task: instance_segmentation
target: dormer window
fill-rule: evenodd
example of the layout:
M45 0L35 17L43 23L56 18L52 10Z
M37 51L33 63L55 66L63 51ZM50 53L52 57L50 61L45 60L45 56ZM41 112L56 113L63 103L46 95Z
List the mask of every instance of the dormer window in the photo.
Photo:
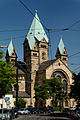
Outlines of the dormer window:
M64 53L65 55L65 50Z
M36 48L37 47L34 47L34 51Z
M40 32L37 33L40 34Z
M32 34L32 32L29 33Z
M12 55L15 55L13 52Z

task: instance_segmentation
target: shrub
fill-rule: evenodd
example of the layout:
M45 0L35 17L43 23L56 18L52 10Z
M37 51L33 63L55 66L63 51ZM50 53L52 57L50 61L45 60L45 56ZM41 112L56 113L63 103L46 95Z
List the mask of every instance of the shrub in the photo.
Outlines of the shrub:
M18 108L25 108L26 106L26 101L24 99L20 98L18 100ZM14 103L15 107L16 105L16 100Z

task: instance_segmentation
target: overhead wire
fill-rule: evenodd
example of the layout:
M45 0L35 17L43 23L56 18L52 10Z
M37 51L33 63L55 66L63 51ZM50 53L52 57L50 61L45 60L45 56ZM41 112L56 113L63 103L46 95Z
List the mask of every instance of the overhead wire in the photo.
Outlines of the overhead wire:
M68 58L70 58L78 54L80 54L80 51L76 53L69 56Z
M26 6L28 5L23 4L25 3L20 0L18 0L24 7L26 9L30 12L33 17L35 17L40 23L40 20L36 18L32 11ZM41 23L46 30L47 30L47 28L41 21Z

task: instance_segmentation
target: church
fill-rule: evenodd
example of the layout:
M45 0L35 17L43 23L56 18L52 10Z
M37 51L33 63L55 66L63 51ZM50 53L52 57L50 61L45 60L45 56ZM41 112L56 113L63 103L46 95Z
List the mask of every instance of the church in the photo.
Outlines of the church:
M35 91L34 89L35 85L39 85L42 84L42 80L45 79L49 79L55 77L59 78L62 83L64 87L68 94L70 91L70 86L73 82L72 75L73 74L69 67L68 66L68 55L61 36L60 41L57 47L56 55L56 58L52 60L49 60L49 40L45 31L42 25L38 16L37 11L36 12L28 32L25 38L23 46L24 46L24 62L18 61L17 60L17 56L15 48L13 44L12 40L11 40L6 53L6 61L9 62L16 62L16 60L21 67L18 68L18 97L20 98L24 98L27 102L27 106L31 106L34 107L38 104L38 106L44 106L42 105L49 106L47 105L52 106L52 102L51 99L46 100L45 103L45 105L43 101L39 101L38 103L37 104L34 96L35 96ZM62 105L65 107L70 107L75 106L75 100L73 99L69 99L62 101ZM16 91L15 93L16 88L15 83L12 87L12 91L7 95L12 95L15 100L16 95ZM17 67L16 66L12 67L16 70Z

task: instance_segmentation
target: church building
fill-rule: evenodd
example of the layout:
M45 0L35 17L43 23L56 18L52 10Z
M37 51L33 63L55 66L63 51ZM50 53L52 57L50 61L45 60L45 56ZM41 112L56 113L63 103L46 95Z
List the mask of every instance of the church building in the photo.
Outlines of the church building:
M36 10L32 23L28 32L25 38L23 46L24 46L24 62L18 61L17 62L23 67L19 68L18 84L19 88L18 90L19 94L20 97L25 98L27 102L27 106L30 106L35 107L36 105L37 104L34 96L35 96L35 92L34 88L36 84L38 85L42 84L43 79L49 79L55 77L59 78L61 81L64 87L68 94L70 91L70 86L73 82L72 76L72 72L68 66L68 55L61 36L60 41L57 48L56 55L55 54L56 58L55 59L49 60L49 40L45 31L41 23ZM6 58L7 62L12 61L16 61L17 59L16 51L13 45L12 41L11 41L8 47L7 54L6 53ZM70 99L63 101L62 104L64 107L71 107L75 105L75 101L73 99ZM43 101L39 101L38 106L42 106L43 104L46 106L52 106L52 102L51 99L49 99L45 101L45 105ZM15 94L15 85L13 85L12 93L14 96L15 98L14 92ZM16 66L12 67L15 69L16 69ZM26 72L24 70L25 68Z

